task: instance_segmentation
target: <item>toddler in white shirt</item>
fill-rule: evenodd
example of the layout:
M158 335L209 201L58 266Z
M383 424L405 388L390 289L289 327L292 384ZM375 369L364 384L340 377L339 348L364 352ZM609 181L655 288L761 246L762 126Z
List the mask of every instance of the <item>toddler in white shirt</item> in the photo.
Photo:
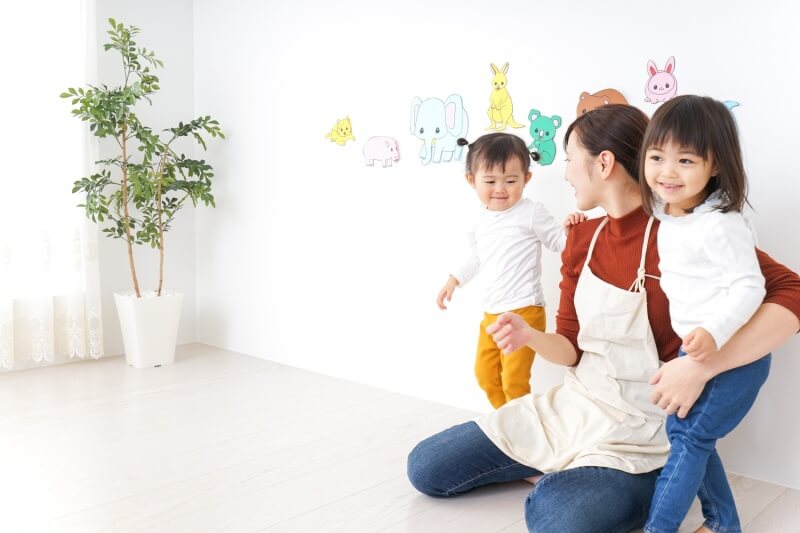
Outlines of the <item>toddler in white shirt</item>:
M452 272L437 298L437 305L444 310L456 287L465 285L479 273L486 278L486 291L483 298L484 318L480 325L475 371L479 384L495 408L530 392L530 372L535 353L527 345L509 354L504 355L484 328L494 322L501 313L512 311L522 316L531 327L544 331L546 318L541 283L541 247L560 253L564 247L569 226L584 219L584 215L576 213L569 216L563 226L557 223L543 204L522 197L523 189L532 176L529 168L532 155L521 138L507 133L492 133L481 137L469 145L466 167L466 181L475 189L482 206L468 234L471 252L462 265ZM461 145L468 144L466 140L458 139Z

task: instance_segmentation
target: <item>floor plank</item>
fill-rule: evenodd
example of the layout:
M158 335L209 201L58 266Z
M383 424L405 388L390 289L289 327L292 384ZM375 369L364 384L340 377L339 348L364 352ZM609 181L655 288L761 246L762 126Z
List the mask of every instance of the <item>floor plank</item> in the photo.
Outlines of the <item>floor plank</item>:
M0 457L0 494L2 531L29 532L270 532L338 531L347 532L525 532L523 505L531 486L523 482L485 488L457 499L433 499L415 492L405 476L406 455L419 440L446 427L475 417L475 413L201 345L180 346L175 366L141 370L128 367L120 357L0 375ZM731 482L746 531L799 531L798 491L731 475ZM681 531L691 531L703 521L696 504Z

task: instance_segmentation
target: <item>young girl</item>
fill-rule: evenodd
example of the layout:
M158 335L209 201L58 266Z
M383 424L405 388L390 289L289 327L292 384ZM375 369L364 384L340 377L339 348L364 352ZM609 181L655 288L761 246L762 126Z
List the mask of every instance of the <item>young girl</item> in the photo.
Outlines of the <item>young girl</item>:
M669 100L656 111L646 131L643 143L642 170L645 179L641 181L644 207L661 220L658 238L662 289L668 297L672 328L683 339L679 355L701 360L712 357L757 310L765 294L764 281L756 255L754 237L741 212L746 200L747 185L736 127L732 114L723 104L710 98L687 95ZM737 426L751 407L769 372L770 355L752 363L721 374L710 381L686 418L676 418L674 406L661 405L669 414L666 427L671 446L670 456L658 479L645 532L677 532L696 494L700 497L706 522L700 531L741 532L733 497L715 446L717 441Z
M546 327L543 292L540 283L542 246L559 253L565 246L565 231L571 221L578 222L578 215L570 215L563 229L542 204L522 197L523 190L532 175L529 169L531 154L520 137L504 133L492 133L481 137L469 145L466 166L466 180L476 191L482 207L468 233L471 253L464 263L452 272L437 298L438 307L444 310L456 287L465 285L479 272L488 277L483 301L485 313L480 326L475 371L479 383L494 408L530 392L530 375L534 352L526 346L510 354L502 354L484 327L494 322L499 314L512 310L523 317L530 326L543 332ZM467 140L459 139L459 145L467 144Z

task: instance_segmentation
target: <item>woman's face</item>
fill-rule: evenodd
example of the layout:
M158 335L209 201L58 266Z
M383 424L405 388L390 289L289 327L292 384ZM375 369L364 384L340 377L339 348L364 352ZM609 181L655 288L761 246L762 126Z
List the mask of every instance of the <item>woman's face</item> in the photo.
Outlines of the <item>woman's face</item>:
M566 163L565 180L575 189L576 207L580 210L588 210L598 206L598 196L597 185L600 180L592 178L592 173L597 162L596 157L591 155L583 146L578 139L577 133L573 131L569 138L566 148Z

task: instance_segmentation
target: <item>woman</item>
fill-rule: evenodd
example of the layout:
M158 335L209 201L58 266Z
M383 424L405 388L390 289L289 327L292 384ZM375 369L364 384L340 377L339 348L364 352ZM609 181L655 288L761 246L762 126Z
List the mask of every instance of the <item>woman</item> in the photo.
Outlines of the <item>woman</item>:
M767 296L758 313L711 359L702 363L686 358L674 359L681 341L669 326L668 303L658 284L657 223L643 211L639 180L639 152L648 117L631 106L608 105L580 116L565 132L566 180L574 187L579 210L602 206L609 216L582 223L571 230L562 259L561 298L555 335L532 330L512 314L503 315L489 330L505 352L526 343L549 361L569 367L563 383L538 397L524 396L479 419L452 427L419 443L408 457L408 477L419 491L434 496L454 496L487 484L541 476L526 502L526 521L530 532L625 532L644 526L656 478L670 450L663 429L663 410L683 417L702 391L705 382L718 373L756 360L779 345L800 329L800 277L759 251L759 262L766 279Z

